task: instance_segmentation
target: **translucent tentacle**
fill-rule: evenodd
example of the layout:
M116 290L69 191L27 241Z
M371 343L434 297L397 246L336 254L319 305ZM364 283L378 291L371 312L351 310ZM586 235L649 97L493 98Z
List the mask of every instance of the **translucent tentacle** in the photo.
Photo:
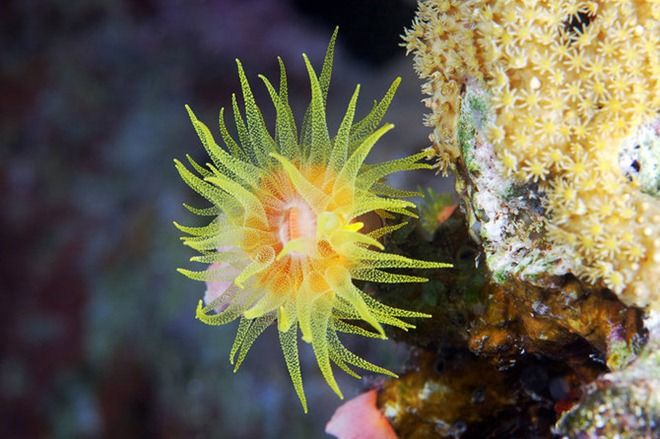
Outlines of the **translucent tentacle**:
M221 135L222 139L232 156L236 157L243 161L247 161L248 157L242 149L230 134L226 126L224 119L224 107L222 107L219 112L218 122Z
M297 340L297 325L293 325L286 331L278 330L281 347L285 360L294 388L303 408L304 412L308 412L306 397L305 396L299 359Z
M236 61L245 107L247 123L247 129L256 157L261 165L265 165L268 161L268 153L276 150L275 142L268 132L262 115L256 103L248 81L240 61L237 58Z
M369 237L370 236L375 239L378 239L388 234L390 234L404 227L409 223L406 222L402 222L397 224L388 226L384 226L380 228L374 230L369 233Z
M221 210L217 206L213 206L205 208L197 208L190 205L186 203L183 203L183 207L187 210L196 215L201 216L216 216L220 214Z
M323 105L325 106L326 99L329 87L331 77L335 43L338 32L338 27L337 27L331 38L325 55L320 77L319 78L319 83L322 93ZM300 133L300 143L305 153L311 147L311 109L312 105L310 105L306 110L303 118L302 129Z
M345 322L339 318L335 318L333 322L334 327L337 331L349 334L358 335L370 338L382 338L381 334L370 331L358 326Z
M416 276L390 273L373 268L366 268L364 269L356 269L351 271L352 279L382 283L423 283L428 281L428 278Z
M221 312L216 314L209 314L209 311L213 311L213 308L209 309L209 307L204 307L202 300L199 300L195 317L199 320L208 325L214 325L214 326L226 324L240 317L241 313L241 307L236 305L231 305Z
M261 170L253 165L242 161L230 155L217 145L210 131L206 125L197 119L190 107L186 105L187 111L200 140L215 165L225 174L233 175L254 186L258 181L261 175Z
M304 53L303 56L310 80L311 88L311 102L310 106L311 110L310 116L311 130L309 161L313 163L324 163L331 147L326 120L325 107L323 95L318 79L307 56Z
M351 127L354 117L358 97L360 89L360 85L358 84L349 102L348 107L340 125L336 136L334 140L334 144L330 156L328 163L328 169L338 172L345 163L348 153Z
M363 369L390 376L396 378L399 376L387 369L386 369L376 365L356 355L344 346L339 339L335 331L329 331L328 338L330 345L337 356L347 363L354 365Z
M328 327L329 319L332 308L331 303L325 297L319 299L316 304L315 309L314 321L311 328L313 336L312 346L314 351L317 362L322 374L330 388L338 395L340 399L343 399L343 395L336 382L332 369L329 352L328 339Z
M288 89L286 71L282 58L278 57L278 62L280 70L280 82L279 93L280 103L285 113L285 119L283 123L288 126L288 130L290 131L293 138L291 141L291 148L284 143L281 146L281 150L284 155L292 159L297 159L301 153L299 145L297 140L298 136L297 129L292 110L288 101ZM290 148L291 150L291 155L287 155Z
M259 74L259 77L265 85L273 102L276 112L276 139L282 153L285 157L294 157L296 154L296 149L297 142L295 130L295 125L291 126L291 120L289 117L290 109L287 110L286 105L275 90L275 89L265 76Z
M371 134L380 123L388 108L401 81L401 77L397 77L393 82L381 100L374 107L369 114L355 125L351 131L350 144L358 146L367 136Z
M249 328L245 331L245 335L240 343L240 349L235 364L233 362L233 356L232 359L232 364L234 364L234 372L237 372L248 354L251 347L256 340L272 323L275 319L275 315L271 314L253 320Z
M363 189L369 189L372 185L388 175L397 172L421 169L433 169L433 165L418 161L425 158L428 154L425 152L420 152L420 153L406 157L372 165L362 173L360 175L358 182Z
M360 169L363 164L365 159L375 144L383 135L395 126L391 124L387 124L382 127L367 137L360 145L350 156L347 160L346 163L340 172L337 178L338 184L344 184L346 181L350 186L355 186L354 182Z

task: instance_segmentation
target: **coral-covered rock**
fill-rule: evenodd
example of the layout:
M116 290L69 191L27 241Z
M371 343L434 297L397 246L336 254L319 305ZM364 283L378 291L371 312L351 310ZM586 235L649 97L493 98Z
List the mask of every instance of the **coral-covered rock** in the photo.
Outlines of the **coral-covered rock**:
M379 395L378 405L390 421L400 438L481 438L524 437L550 437L550 429L557 416L556 407L578 396L582 370L568 368L564 364L530 356L508 368L499 368L487 361L462 350L444 350L437 353L425 352L414 357L409 371L398 380L388 380Z
M660 279L660 203L658 195L660 141L658 135L658 37L659 11L654 1L565 0L549 2L478 0L424 0L419 3L418 17L406 36L408 50L415 53L415 67L421 78L426 80L422 90L430 96L426 102L431 111L426 123L434 129L431 139L440 170L457 170L457 187L477 237L483 240L489 266L500 278L511 274L523 280L571 273L592 284L608 286L630 304L660 308L660 297L655 286Z
M658 334L660 330L660 317L656 314L649 320L652 336L651 341L641 356L629 367L623 370L604 375L586 389L585 395L577 406L563 415L556 428L557 432L567 437L594 438L608 437L631 438L652 438L660 436L660 378L658 371L660 363L660 344Z
M642 314L639 309L626 307L609 292L589 288L577 280L564 279L559 287L552 289L543 289L512 281L505 286L493 286L486 312L471 328L469 345L473 352L495 358L500 363L509 361L521 352L539 353L556 358L564 357L565 348L579 339L588 343L592 348L601 353L610 369L619 369L627 365L638 353L646 340L645 333L642 323Z

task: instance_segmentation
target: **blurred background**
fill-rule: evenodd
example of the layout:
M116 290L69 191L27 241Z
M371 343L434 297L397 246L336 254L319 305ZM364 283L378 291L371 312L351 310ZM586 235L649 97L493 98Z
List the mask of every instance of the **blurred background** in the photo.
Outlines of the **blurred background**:
M274 120L269 100L256 74L278 79L276 56L282 56L288 68L291 101L299 118L309 100L309 84L300 54L306 52L318 70L334 25L341 26L328 106L330 128L334 133L355 84L362 83L360 114L365 115L373 99L380 98L396 75L404 79L386 119L397 128L378 143L371 160L382 160L414 152L428 145L419 83L399 41L404 27L411 23L416 3L411 0L337 0L330 2L302 0L7 0L0 1L0 432L2 438L63 437L120 437L325 438L324 426L340 402L325 384L306 345L302 348L303 372L311 413L304 416L289 380L273 327L256 342L242 369L234 376L227 359L236 326L208 327L194 320L194 310L205 286L177 275L174 268L185 265L192 252L180 244L172 220L194 225L196 220L180 204L185 201L201 207L203 203L180 181L171 159L190 153L199 161L207 161L182 105L189 103L202 121L215 128L220 106L230 106L231 93L239 90L234 58L241 58L271 128ZM401 368L407 355L406 348L390 342L347 340L359 355L386 366ZM430 171L418 177L400 176L393 185L412 188L419 184L441 185ZM357 395L366 384L342 375L340 384L347 398Z

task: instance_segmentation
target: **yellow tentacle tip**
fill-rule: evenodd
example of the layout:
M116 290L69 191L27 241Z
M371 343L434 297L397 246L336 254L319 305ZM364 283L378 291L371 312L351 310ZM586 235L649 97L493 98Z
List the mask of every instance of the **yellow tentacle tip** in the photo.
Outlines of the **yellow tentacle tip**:
M287 332L290 328L291 324L291 321L288 316L284 306L279 306L277 313L277 326L279 331L283 333Z
M202 318L204 315L203 308L204 308L203 304L203 300L200 299L198 302L197 307L195 313L195 318L199 320L202 320Z
M362 222L356 222L348 224L345 227L345 229L349 231L356 232L360 231L364 226L364 223Z
M190 118L193 122L197 121L197 119L193 111L189 105L185 103L184 107L186 110Z

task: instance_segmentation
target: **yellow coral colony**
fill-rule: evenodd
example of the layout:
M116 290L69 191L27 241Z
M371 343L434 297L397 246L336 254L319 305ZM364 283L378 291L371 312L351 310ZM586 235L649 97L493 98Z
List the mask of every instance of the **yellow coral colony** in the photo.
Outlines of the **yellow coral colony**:
M535 182L546 195L547 232L552 241L572 247L582 260L576 274L594 283L602 282L628 302L660 308L660 199L642 192L636 177L627 178L619 167L619 156L623 140L646 128L657 138L660 125L658 120L659 34L660 2L656 0L615 0L593 1L559 0L421 0L417 19L405 35L408 51L414 51L416 71L426 82L422 90L431 97L425 101L432 111L426 121L435 129L431 137L439 168L445 172L460 155L455 130L462 86L468 78L476 78L489 91L494 119L486 134L508 175L520 182Z
M391 213L415 217L414 204L398 197L411 195L386 186L381 179L393 172L432 167L421 162L423 154L377 164L364 165L364 160L378 139L393 127L390 123L377 128L400 82L397 78L383 98L366 117L353 125L359 86L355 90L335 137L330 138L326 123L325 104L330 78L335 34L329 46L320 77L315 73L308 59L303 55L311 83L311 100L299 138L288 101L285 69L280 60L280 86L278 92L265 77L261 76L275 107L277 120L274 139L269 133L240 63L237 61L245 108L246 120L241 114L234 95L232 102L239 141L234 140L227 129L220 111L220 133L228 150L217 145L209 129L188 109L193 125L212 161L204 167L187 157L199 177L175 160L176 167L184 181L213 205L206 209L188 208L195 213L210 216L214 219L205 227L176 226L189 236L182 238L184 243L203 254L191 260L211 265L204 271L178 270L190 278L208 282L204 305L201 300L195 316L208 325L219 325L241 319L230 357L237 370L254 341L271 323L276 322L282 349L293 384L305 411L307 407L300 370L297 341L299 328L305 342L311 344L321 371L329 386L342 398L332 371L331 362L358 379L351 366L386 374L392 373L359 357L345 348L338 338L337 332L386 339L383 324L406 330L415 326L400 318L430 317L425 314L390 307L380 303L354 285L352 279L380 282L424 282L425 278L382 271L388 268L440 268L450 264L421 261L385 252L379 239L403 225L382 225L375 229L365 230L366 218L392 218ZM355 319L364 321L372 330L354 324Z

